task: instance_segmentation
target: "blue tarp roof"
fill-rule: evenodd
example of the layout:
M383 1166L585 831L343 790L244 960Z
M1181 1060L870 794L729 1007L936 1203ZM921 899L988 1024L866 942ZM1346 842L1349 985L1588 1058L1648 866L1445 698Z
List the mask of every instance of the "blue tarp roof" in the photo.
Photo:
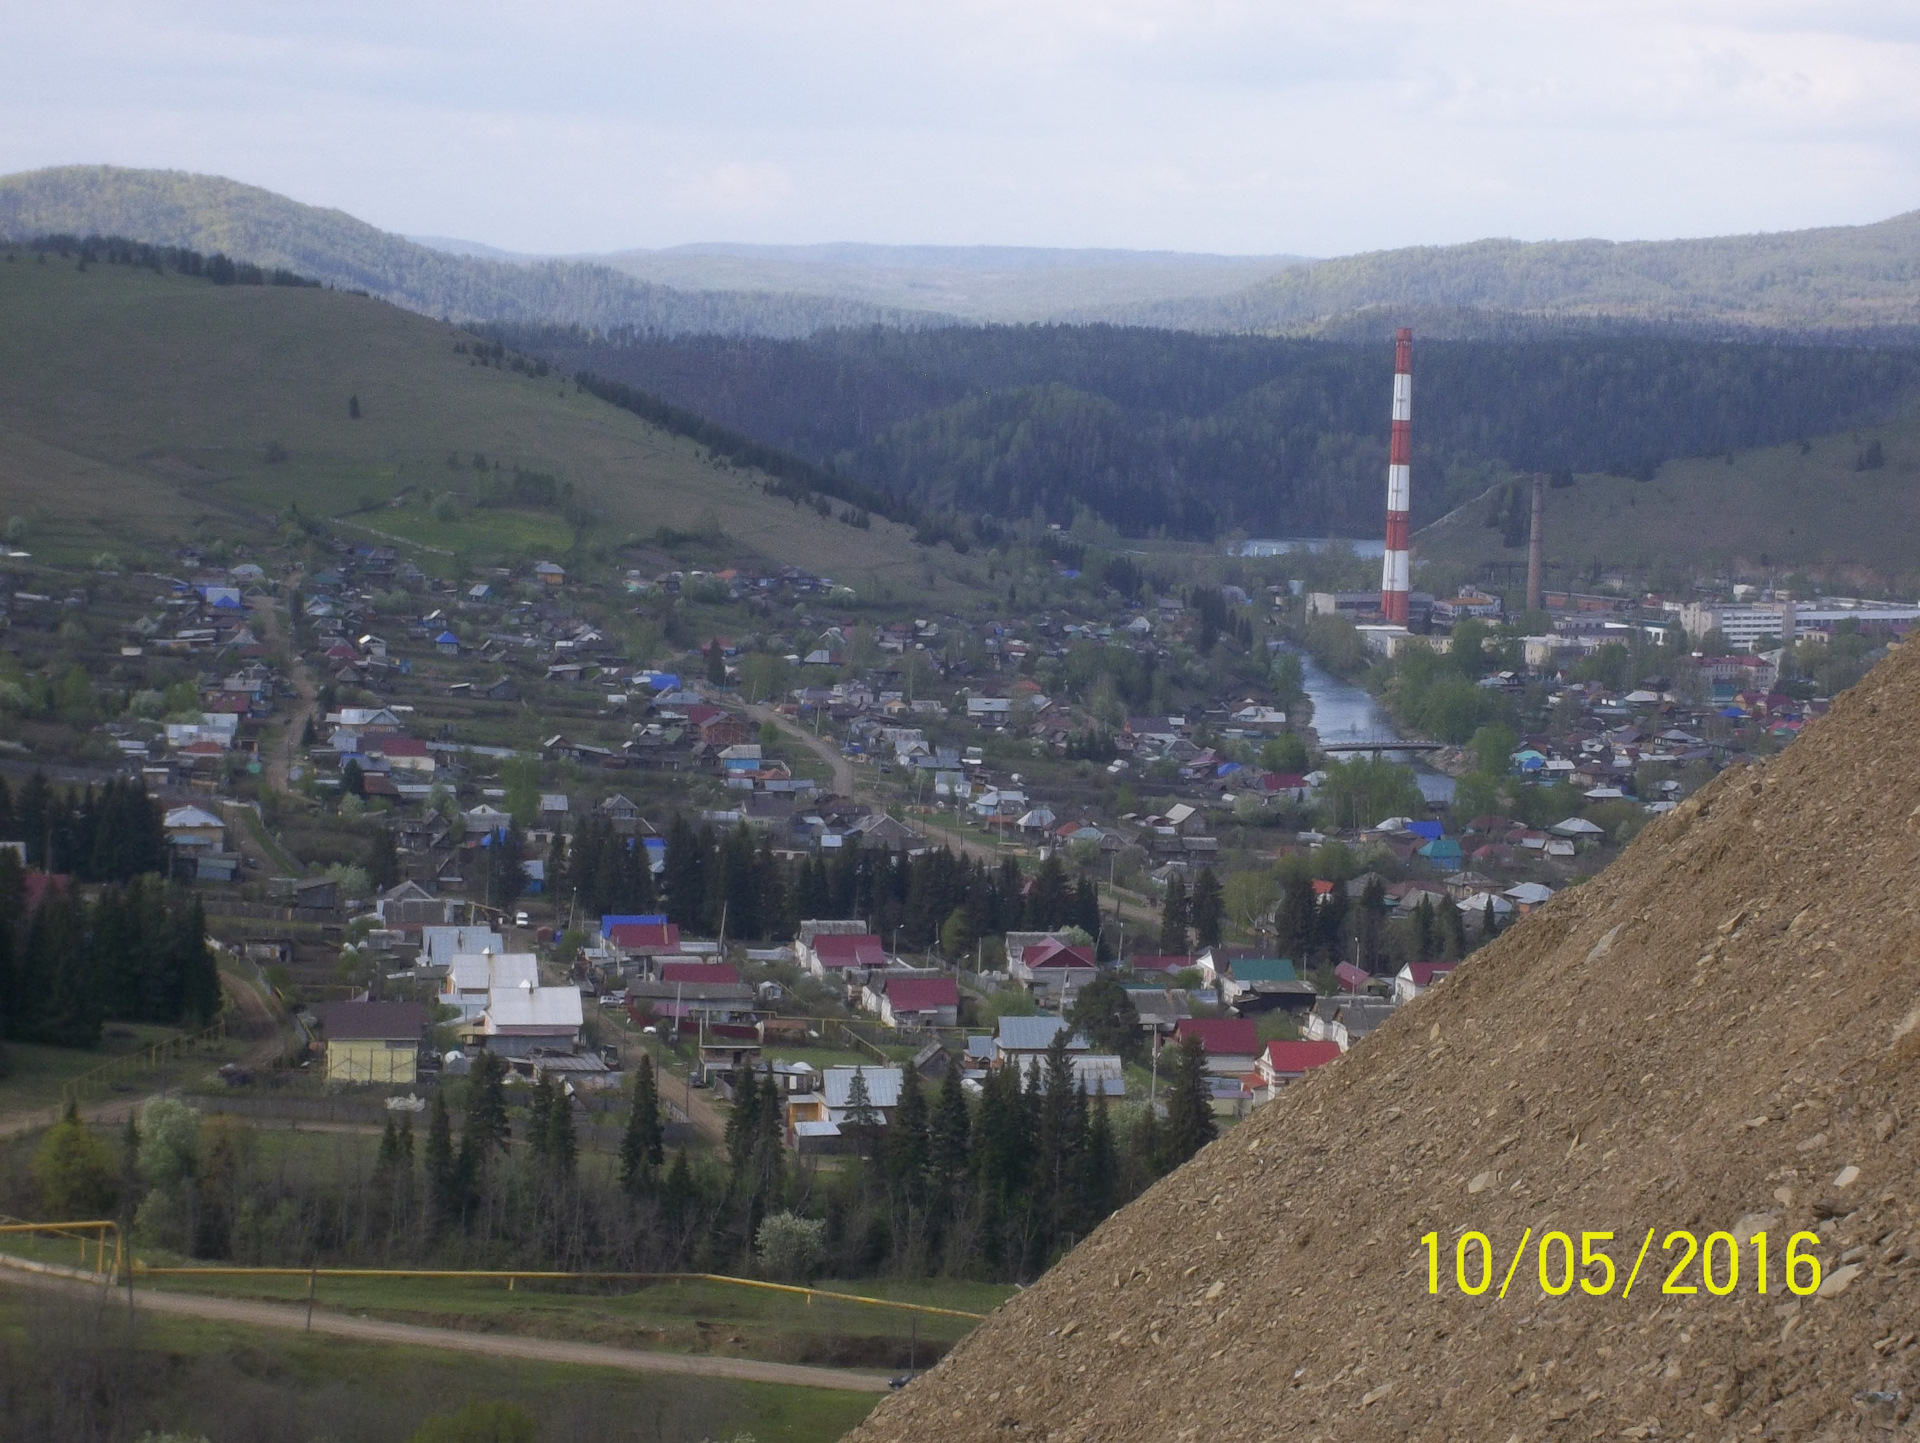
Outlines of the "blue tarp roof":
M1439 821L1409 821L1406 825L1406 832L1431 840L1439 839L1443 833L1443 826Z

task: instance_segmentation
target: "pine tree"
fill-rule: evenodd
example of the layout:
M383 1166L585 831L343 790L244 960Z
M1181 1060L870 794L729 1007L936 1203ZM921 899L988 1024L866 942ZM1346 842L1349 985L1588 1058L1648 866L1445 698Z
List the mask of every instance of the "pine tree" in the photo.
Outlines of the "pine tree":
M1158 947L1163 955L1189 955L1188 925L1189 921L1188 896L1184 877L1177 872L1169 879L1163 904Z
M1212 868L1202 870L1194 885L1189 903L1189 916L1195 935L1196 946L1202 949L1219 945L1222 935L1223 899L1221 886Z
M1180 1040L1167 1078L1167 1110L1163 1165L1169 1170L1182 1164L1217 1136L1217 1125L1213 1116L1211 1087L1206 1068L1206 1054L1200 1039L1190 1035Z
M656 1076L651 1056L643 1054L635 1073L632 1105L621 1148L620 1182L629 1196L638 1197L653 1191L664 1157L664 1130L661 1120Z

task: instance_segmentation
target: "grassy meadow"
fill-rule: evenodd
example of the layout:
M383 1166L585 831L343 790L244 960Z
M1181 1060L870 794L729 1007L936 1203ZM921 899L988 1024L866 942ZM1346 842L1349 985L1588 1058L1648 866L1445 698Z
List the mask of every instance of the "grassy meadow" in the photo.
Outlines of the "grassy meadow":
M218 1439L245 1438L292 1443L327 1438L373 1443L402 1443L424 1422L473 1401L514 1402L534 1415L546 1440L618 1436L662 1443L751 1436L758 1443L832 1443L867 1415L877 1398L870 1394L526 1362L149 1315L128 1326L121 1311L0 1287L0 1397L10 1438L137 1437L149 1429Z
M575 390L556 374L540 377L478 363L462 330L363 296L324 289L236 286L100 263L90 265L0 249L0 514L26 517L28 546L45 559L84 559L103 549L137 557L165 544L262 529L290 504L313 516L341 516L419 547L423 570L439 555L484 562L593 549L603 556L665 528L692 533L718 525L732 559L798 565L864 590L954 589L965 560L912 547L906 529L878 519L864 532L761 492L758 474L711 461L702 448ZM596 517L578 536L557 512L495 510L473 506L517 466L569 482ZM454 520L438 519L428 498L452 497Z

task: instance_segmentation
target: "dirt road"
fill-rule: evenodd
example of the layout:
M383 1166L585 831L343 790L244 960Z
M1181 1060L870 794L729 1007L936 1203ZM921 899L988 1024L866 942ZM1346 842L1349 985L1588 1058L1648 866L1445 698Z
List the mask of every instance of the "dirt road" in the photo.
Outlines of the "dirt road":
M748 705L746 711L756 722L773 724L785 734L800 742L830 766L832 778L832 789L835 794L850 797L854 796L854 770L851 760L842 753L836 743L829 737L816 737L770 707L763 705Z
M316 1308L311 1317L310 1331L360 1340L542 1362L606 1367L639 1372L656 1372L847 1391L885 1393L890 1385L884 1376L814 1367L731 1358L658 1352L535 1338L517 1334L481 1334L355 1317ZM308 1331L310 1325L305 1305L286 1305L163 1292L135 1287L135 1306L148 1311L256 1327ZM7 1260L0 1262L0 1283L100 1296L101 1284L69 1269L54 1269Z

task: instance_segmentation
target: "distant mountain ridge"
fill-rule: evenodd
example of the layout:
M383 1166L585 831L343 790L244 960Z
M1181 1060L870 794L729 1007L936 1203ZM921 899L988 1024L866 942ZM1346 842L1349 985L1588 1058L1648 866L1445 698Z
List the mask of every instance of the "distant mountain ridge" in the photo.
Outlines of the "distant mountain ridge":
M1511 329L1515 318L1630 320L1669 329L1733 326L1755 331L1849 332L1920 327L1920 210L1868 225L1689 240L1616 242L1597 240L1526 242L1493 239L1446 247L1419 247L1350 256L1291 269L1228 296L1171 300L1113 310L1106 319L1180 329L1344 333L1343 320L1361 313L1429 308L1450 314L1457 334L1461 319Z
M591 256L525 256L468 240L393 236L346 214L217 177L103 166L71 166L0 177L0 235L110 233L278 266L455 320L659 334L802 338L830 328L932 328L956 323L1088 323L1373 340L1406 323L1430 337L1489 339L1666 334L1696 338L1834 340L1860 344L1912 344L1920 335L1920 210L1868 225L1672 241L1479 241L1325 259L997 246L701 244Z
M941 324L943 317L826 297L734 292L685 292L634 278L605 265L556 259L518 263L445 253L380 230L339 210L308 206L263 189L219 177L103 166L71 166L0 177L0 236L21 239L43 234L112 235L228 256L294 271L340 288L362 290L418 312L459 320L634 329L662 334L804 336L826 327Z

